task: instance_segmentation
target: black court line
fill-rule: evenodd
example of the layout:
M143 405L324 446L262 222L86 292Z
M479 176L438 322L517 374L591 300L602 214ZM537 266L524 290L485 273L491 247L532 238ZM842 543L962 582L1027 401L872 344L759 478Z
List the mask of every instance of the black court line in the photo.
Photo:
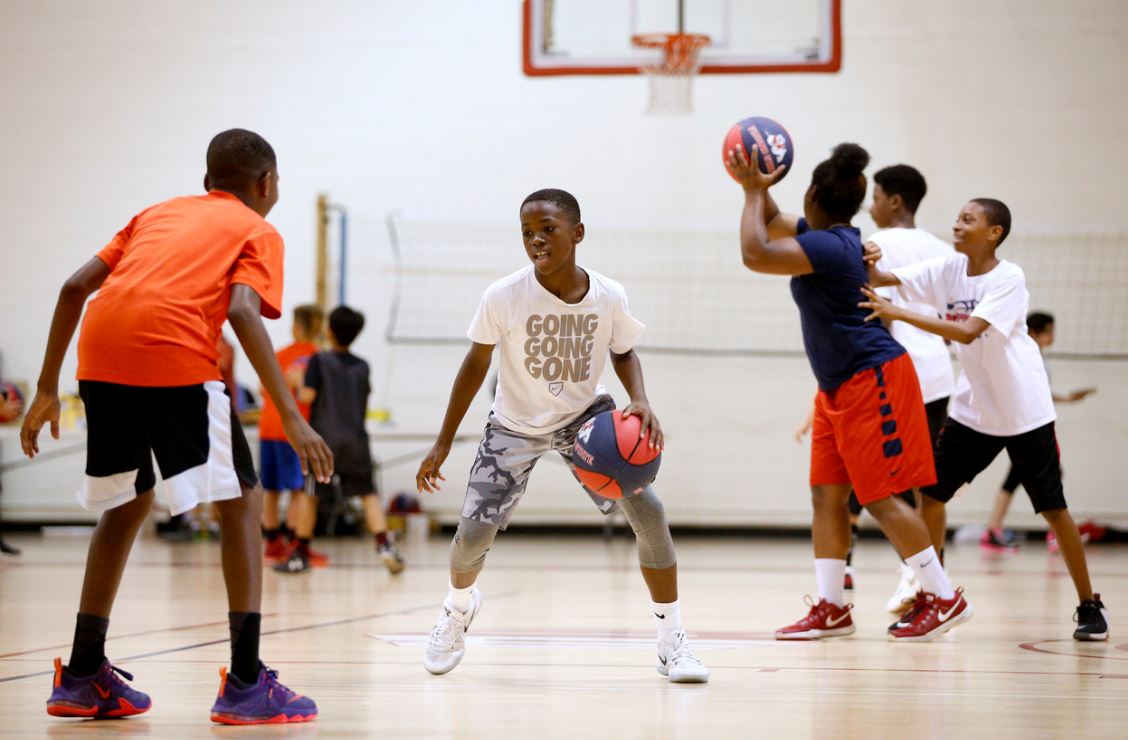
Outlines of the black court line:
M166 628L155 629L117 635L107 638L107 642L115 640L168 632L175 632L216 626L229 625L227 620L210 622ZM66 649L71 647L71 643L55 645L9 653L0 655L0 661L37 652ZM272 612L262 614L263 618L272 618L278 615Z
M428 604L414 607L329 621L296 627L285 628L262 632L261 636L292 633L342 625L372 619L409 614L428 609L434 609L441 606L442 602ZM187 651L203 647L228 643L230 638L225 638L124 657L119 662L130 661ZM0 678L0 684L35 677L53 675L54 670L48 670L14 676ZM510 591L491 596L491 601L516 595L518 591Z

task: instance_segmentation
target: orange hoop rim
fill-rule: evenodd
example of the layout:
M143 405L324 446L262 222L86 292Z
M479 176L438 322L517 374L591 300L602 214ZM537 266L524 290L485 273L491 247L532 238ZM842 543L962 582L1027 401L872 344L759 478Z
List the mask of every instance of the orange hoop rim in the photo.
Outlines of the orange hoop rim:
M704 34L680 33L646 33L632 36L632 45L647 48L667 48L680 41L693 42L685 44L698 49L711 43L711 37Z
M631 39L632 45L642 48L663 49L666 60L656 68L662 72L683 73L695 71L698 52L711 43L711 38L704 34L682 33L648 33L634 35Z

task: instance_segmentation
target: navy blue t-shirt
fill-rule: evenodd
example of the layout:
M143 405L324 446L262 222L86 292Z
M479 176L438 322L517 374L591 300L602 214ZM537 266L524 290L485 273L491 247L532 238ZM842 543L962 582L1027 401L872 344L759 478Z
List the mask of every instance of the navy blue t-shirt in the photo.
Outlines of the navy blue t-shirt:
M863 251L859 229L847 226L836 226L827 230L811 230L805 219L799 219L797 238L814 270L812 274L793 277L790 284L792 295L799 308L805 350L821 390L833 390L859 372L876 367L903 354L906 350L895 341L879 320L865 322L868 311L856 305L865 298L860 289L867 280L867 271L862 258Z

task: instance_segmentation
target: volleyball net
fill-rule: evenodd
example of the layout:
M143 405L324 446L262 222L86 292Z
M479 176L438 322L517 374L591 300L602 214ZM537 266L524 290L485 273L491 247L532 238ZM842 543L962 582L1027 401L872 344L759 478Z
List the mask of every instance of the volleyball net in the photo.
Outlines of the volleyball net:
M737 232L636 231L600 229L578 247L578 262L625 284L633 313L648 326L639 348L656 352L732 355L793 354L803 352L797 309L790 297L787 279L750 272L742 266ZM393 248L394 291L385 338L391 343L461 343L484 289L493 281L528 264L516 229L512 223L440 220L425 214L397 211L387 217ZM1024 267L1031 296L1030 310L1049 311L1056 319L1055 355L1128 360L1128 232L1115 230L1076 232L1042 230L1014 231L999 254ZM943 239L947 229L935 231Z

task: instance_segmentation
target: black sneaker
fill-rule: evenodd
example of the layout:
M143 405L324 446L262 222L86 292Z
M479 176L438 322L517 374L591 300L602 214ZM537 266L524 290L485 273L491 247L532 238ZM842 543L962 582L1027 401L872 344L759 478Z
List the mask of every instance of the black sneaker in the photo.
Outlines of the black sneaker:
M310 570L310 564L308 556L303 552L300 547L294 546L291 550L287 558L274 565L273 568L276 572L292 574L306 572Z
M1073 635L1075 640L1084 641L1103 641L1108 639L1109 631L1107 622L1108 612L1101 600L1099 594L1095 593L1092 599L1082 601L1075 613L1074 620L1078 625Z
M405 562L392 543L388 542L377 547L377 553L383 563L389 572L394 575L401 573L405 568Z

